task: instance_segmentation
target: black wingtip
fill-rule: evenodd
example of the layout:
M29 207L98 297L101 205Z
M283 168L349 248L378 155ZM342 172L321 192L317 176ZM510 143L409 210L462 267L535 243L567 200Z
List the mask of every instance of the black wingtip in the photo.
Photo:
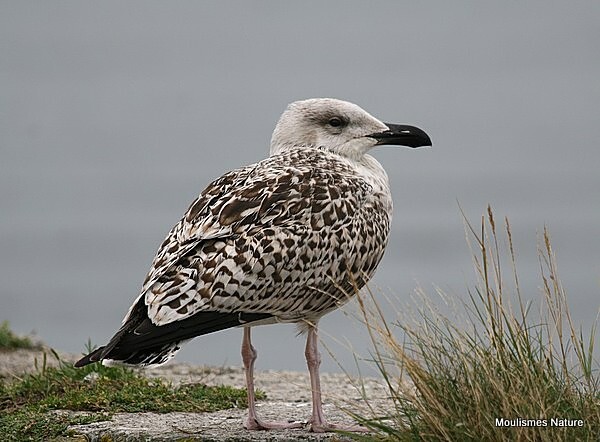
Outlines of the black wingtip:
M101 360L102 358L102 354L105 348L106 347L100 347L89 354L85 356L76 362L75 361L74 367L79 368L89 364L97 362Z

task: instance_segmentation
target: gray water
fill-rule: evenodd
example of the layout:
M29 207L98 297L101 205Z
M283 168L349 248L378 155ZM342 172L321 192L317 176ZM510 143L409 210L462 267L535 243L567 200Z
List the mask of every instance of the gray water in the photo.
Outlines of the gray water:
M435 142L432 149L379 148L374 153L390 174L395 201L393 232L386 256L371 286L381 299L392 293L396 308L403 311L418 284L434 295L434 285L460 300L475 281L457 200L475 224L489 203L512 223L523 290L529 299L539 298L539 265L536 255L536 235L548 225L575 322L589 328L600 306L600 56L600 3L580 2L554 6L541 2L457 5L444 2L404 5L394 2L101 2L4 2L0 5L0 320L7 318L18 332L35 331L52 346L72 352L82 351L87 338L100 345L112 336L139 289L159 243L204 186L225 171L265 158L272 129L287 103L301 98L331 96L355 102L384 121L418 125L427 131ZM261 327L255 334L260 368L304 369L303 342L291 325ZM239 364L240 330L232 330L196 339L180 353L179 360L213 364ZM352 370L353 354L333 339L350 342L355 351L368 357L368 335L357 322L338 311L322 320L323 337L343 365ZM326 355L323 370L340 370L332 358Z

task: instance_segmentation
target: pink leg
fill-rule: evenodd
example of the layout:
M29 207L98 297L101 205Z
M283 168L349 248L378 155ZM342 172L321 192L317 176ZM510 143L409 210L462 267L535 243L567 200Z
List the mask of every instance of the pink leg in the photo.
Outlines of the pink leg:
M257 417L255 405L254 378L254 363L257 357L257 353L251 342L251 336L250 327L244 327L243 338L241 350L242 358L245 370L247 390L248 406L248 416L244 425L245 429L252 430L285 429L290 428L300 428L305 425L300 422L291 423L289 422L267 422L263 421Z
M318 344L317 323L313 323L308 329L305 353L307 363L310 377L312 394L312 406L311 431L319 433L336 430L355 432L365 432L369 431L365 427L357 426L342 426L334 424L329 424L324 417L322 407L321 391L319 369L321 358L318 348Z

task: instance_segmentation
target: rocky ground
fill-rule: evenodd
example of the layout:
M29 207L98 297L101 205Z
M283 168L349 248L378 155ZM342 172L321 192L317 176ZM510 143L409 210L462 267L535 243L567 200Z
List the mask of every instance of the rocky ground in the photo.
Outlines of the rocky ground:
M250 432L244 429L242 425L246 409L231 409L212 413L118 413L109 421L73 427L82 440L157 441L193 440L216 441L329 441L345 440L342 436L333 433L315 434L308 431L308 424L304 429ZM332 423L353 424L348 411L366 416L385 414L392 405L386 397L386 390L378 380L368 378L359 382L344 375L323 373L321 378L324 398L324 412ZM267 394L267 399L258 402L257 407L260 416L267 420L285 420L306 422L311 412L309 379L307 373L286 371L257 371L256 376L256 387ZM208 367L177 363L170 363L165 366L144 372L147 376L164 378L176 383L195 383L200 382L210 385L229 385L244 388L244 372L240 367ZM12 352L0 353L0 377L14 376L34 369L36 357L39 365L43 359L43 353L38 350L21 350ZM76 360L76 355L60 354L64 360ZM46 364L51 365L56 363L54 357L48 356Z

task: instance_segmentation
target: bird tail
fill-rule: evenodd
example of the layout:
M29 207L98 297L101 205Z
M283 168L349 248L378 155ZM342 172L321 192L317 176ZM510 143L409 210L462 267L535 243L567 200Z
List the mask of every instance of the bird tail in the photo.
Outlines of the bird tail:
M147 366L158 366L164 364L174 357L177 352L181 349L181 345L187 341L177 341L160 346L147 348L128 352L110 351L109 346L104 346L97 349L77 361L74 366L79 368L89 364L102 361L104 365L110 366L115 365L132 365L144 367Z
M96 362L100 361L103 357L101 356L103 352L106 347L103 346L93 351L79 360L73 365L78 368Z
M136 304L127 320L106 346L98 348L75 363L75 367L80 367L103 360L105 365L121 364L142 366L161 365L171 360L180 349L181 345L194 337L242 325L246 325L272 319L273 315L265 313L231 312L199 312L187 318L160 326L153 324L147 313L147 308L142 299Z

